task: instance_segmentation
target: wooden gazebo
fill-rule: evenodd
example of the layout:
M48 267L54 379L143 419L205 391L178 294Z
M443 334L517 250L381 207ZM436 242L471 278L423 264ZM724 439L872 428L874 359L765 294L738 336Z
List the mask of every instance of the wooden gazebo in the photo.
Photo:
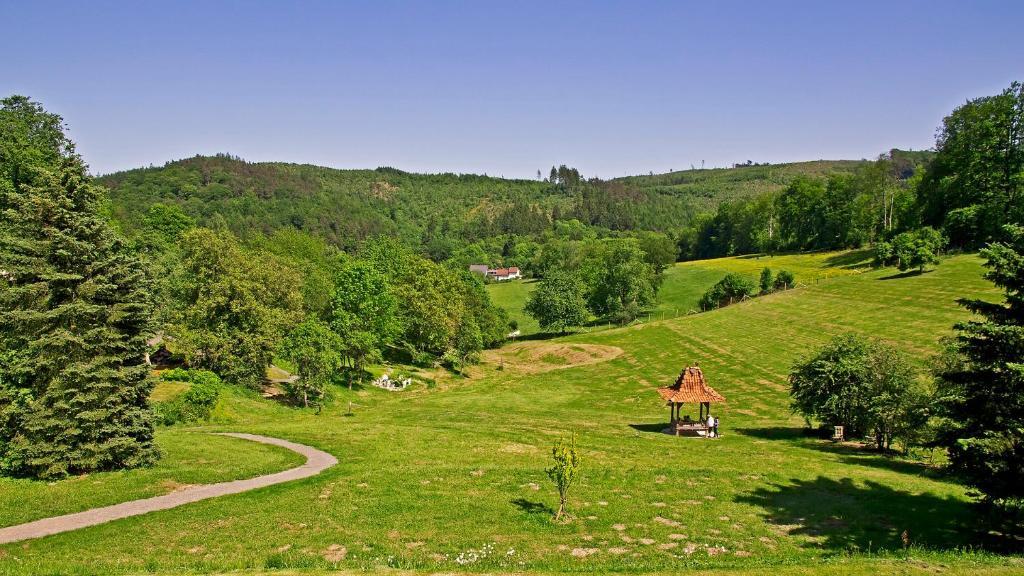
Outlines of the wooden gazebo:
M725 403L725 398L707 384L702 371L699 366L692 366L683 370L672 386L657 388L658 393L670 408L670 425L665 431L670 434L679 435L684 432L696 433L703 432L708 433L705 418L710 413L710 403ZM691 403L699 405L699 415L697 420L691 420L687 414L684 418L680 416L682 405Z

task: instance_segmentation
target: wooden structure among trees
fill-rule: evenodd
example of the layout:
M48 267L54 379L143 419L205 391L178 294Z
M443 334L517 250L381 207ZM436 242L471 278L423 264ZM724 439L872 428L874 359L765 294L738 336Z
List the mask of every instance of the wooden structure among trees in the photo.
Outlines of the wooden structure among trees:
M672 386L657 388L658 393L670 408L670 426L664 430L667 433L675 435L708 433L706 419L710 412L710 404L725 402L725 398L707 384L701 369L696 365L683 370ZM700 405L698 419L692 420L688 414L680 416L682 405L691 403Z

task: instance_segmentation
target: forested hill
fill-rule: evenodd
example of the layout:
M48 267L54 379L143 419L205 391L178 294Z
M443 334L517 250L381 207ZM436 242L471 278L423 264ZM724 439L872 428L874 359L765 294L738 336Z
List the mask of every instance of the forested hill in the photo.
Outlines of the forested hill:
M656 174L621 177L614 180L627 186L659 194L686 197L702 211L713 211L721 202L749 197L768 192L776 192L784 188L796 176L824 177L837 172L851 172L866 162L862 160L819 160L784 164L742 164L729 168L695 169Z
M613 231L652 230L670 233L688 226L699 213L713 211L721 202L779 190L798 175L816 176L851 171L865 161L818 161L787 164L742 166L726 169L692 170L603 181L585 180L574 169L553 169L549 179L517 180L476 175L438 174L414 174L391 168L348 170L283 163L251 163L229 155L197 156L158 167L136 169L103 176L97 180L110 189L112 215L128 235L136 235L153 204L176 205L202 225L224 225L241 236L287 228L306 230L346 249L368 237L381 234L398 237L409 245L420 246L438 259L465 243L507 234L534 235L549 229L553 221L577 219L587 226Z
M265 233L289 227L308 231L344 248L373 235L397 236L410 243L422 242L428 235L455 232L461 234L486 234L495 222L499 227L510 206L536 212L541 206L547 212L565 200L545 194L546 182L502 179L483 176L446 174L420 175L389 168L370 170L345 170L285 163L251 163L225 155L208 157L200 156L169 163L162 167L137 169L103 176L97 180L110 189L111 212L130 235L139 229L149 208L155 204L176 205L203 225L225 225L243 238L254 232Z
M748 160L746 164L736 164L731 168L693 169L657 174L630 176L614 179L626 186L653 193L685 197L701 212L713 212L721 202L750 198L764 193L782 191L796 176L825 177L838 173L851 173L866 164L866 160L822 160L779 164L755 163ZM910 178L916 168L928 162L934 155L934 151L912 151L893 149L887 154L900 178Z

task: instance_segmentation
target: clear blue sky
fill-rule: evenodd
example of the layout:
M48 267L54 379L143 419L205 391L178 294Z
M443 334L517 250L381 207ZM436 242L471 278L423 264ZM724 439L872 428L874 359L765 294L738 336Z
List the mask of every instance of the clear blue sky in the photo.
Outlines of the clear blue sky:
M62 115L94 172L109 172L203 153L230 152L251 160L280 160L343 167L394 166L413 171L452 171L528 177L563 162L602 177L741 162L872 157L892 147L930 148L942 117L966 99L996 93L1024 75L1024 1L752 2L441 2L54 2L0 0L0 94L25 93Z

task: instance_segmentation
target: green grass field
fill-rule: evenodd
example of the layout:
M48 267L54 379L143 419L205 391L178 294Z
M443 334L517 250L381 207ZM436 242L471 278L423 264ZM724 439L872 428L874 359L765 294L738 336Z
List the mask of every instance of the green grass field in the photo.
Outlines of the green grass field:
M975 256L959 256L922 275L898 275L892 269L852 273L845 258L816 255L775 258L801 277L817 269L825 280L716 311L548 340L523 342L489 354L470 376L395 394L375 389L333 391L336 400L319 416L240 393L226 394L206 430L255 432L301 442L335 453L341 463L316 477L0 548L0 574L172 573L286 569L303 574L336 569L555 573L616 571L670 573L691 569L740 574L846 574L1021 573L1022 559L977 551L988 544L964 488L925 465L808 438L788 408L786 377L793 363L835 334L854 331L884 338L912 353L923 368L953 323L968 316L954 301L965 296L997 297ZM682 367L699 361L712 385L729 400L717 409L724 437L714 440L669 437L659 432L669 416L653 389L671 382ZM551 443L576 430L584 455L584 473L570 500L571 522L556 525L550 519L557 498L545 474ZM188 468L208 449L206 467L218 469L252 446L244 442L174 430L160 434L168 455L155 470ZM25 520L23 493L59 489L64 510L95 504L89 477L47 484L0 482L0 517L5 525ZM743 267L759 271L763 263L728 260L678 265L673 276ZM122 499L134 498L152 478L152 469L120 473ZM268 467L277 453L258 445L242 461ZM905 559L900 533L906 530L913 545ZM357 404L354 416L345 416L349 400Z
M744 256L678 263L666 270L658 293L656 306L641 317L641 321L661 320L699 311L699 302L705 291L729 273L734 272L747 276L756 282L763 268L768 267L775 273L784 269L794 273L798 284L812 284L831 277L860 273L871 263L870 251L856 251L770 256ZM537 282L531 280L487 284L487 290L493 301L508 312L510 319L516 319L523 335L535 334L541 330L535 320L522 310ZM590 327L583 331L592 331L601 327Z
M509 318L517 321L520 332L524 335L534 334L540 331L537 321L523 311L530 294L536 288L536 280L514 280L500 283L491 283L486 286L489 295L495 304L505 309L509 313Z
M297 466L303 462L303 458L289 450L242 440L198 433L179 428L158 430L157 440L164 455L156 466L148 469L90 474L56 482L46 482L0 478L0 524L7 526L131 500L165 494L189 485L204 484L251 477Z

